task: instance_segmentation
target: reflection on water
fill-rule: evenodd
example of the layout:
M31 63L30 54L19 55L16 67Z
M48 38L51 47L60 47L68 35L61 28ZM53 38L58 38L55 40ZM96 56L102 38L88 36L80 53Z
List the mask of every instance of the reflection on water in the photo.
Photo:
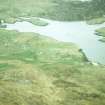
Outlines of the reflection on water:
M25 21L21 22L17 22L14 24L7 24L7 29L10 30L17 30L21 32L33 32L38 33L42 35L48 36L56 39L57 40L67 42L71 42L75 43L79 45L82 50L83 48L83 50L88 58L90 60L94 62L98 62L102 64L105 64L105 43L99 41L99 39L102 37L100 36L95 35L95 30L97 29L105 26L105 22L104 24L96 25L89 25L85 23L87 22L82 21L70 22L66 22L56 21L45 19L41 19L48 22L50 24L46 26L36 26L30 23Z

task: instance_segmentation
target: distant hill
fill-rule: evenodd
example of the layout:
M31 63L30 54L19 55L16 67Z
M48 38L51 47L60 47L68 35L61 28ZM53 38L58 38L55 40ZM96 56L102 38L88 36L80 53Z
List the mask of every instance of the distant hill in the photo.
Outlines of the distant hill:
M2 19L6 21L7 22L14 22L16 18L21 16L28 17L32 16L48 18L52 19L61 20L84 20L98 17L102 16L105 12L105 2L102 1L104 0L96 0L81 2L80 0L76 1L72 0L29 0L31 1L27 0L7 0L9 1L0 0L0 19Z

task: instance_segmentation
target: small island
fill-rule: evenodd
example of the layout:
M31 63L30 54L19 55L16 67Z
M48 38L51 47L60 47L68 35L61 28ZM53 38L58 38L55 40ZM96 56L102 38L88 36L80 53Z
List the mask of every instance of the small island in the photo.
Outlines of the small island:
M4 22L4 20L0 19L0 28L6 28L7 26Z

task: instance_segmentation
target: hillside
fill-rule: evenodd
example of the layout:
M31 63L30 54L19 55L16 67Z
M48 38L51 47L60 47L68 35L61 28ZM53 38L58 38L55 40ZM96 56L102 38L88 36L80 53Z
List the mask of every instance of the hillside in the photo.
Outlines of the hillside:
M104 7L103 2L99 3L97 2L101 0L93 0L93 2L89 1L81 2L83 1L75 0L43 0L11 0L4 1L6 0L0 0L0 19L5 20L5 22L14 22L16 21L18 17L32 17L30 16L41 17L48 18L56 20L63 20L67 21L76 20L86 20L103 16L103 15L105 12L103 8L100 7ZM97 4L98 6L100 8L97 8Z
M66 43L55 40L48 37L45 37L36 33L22 32L18 32L14 30L11 31L3 29L0 29L0 105L105 105L105 66L103 65L92 63L88 61L85 55L78 46L72 43ZM62 21L60 20L66 21L81 20L85 20L92 19L89 24L99 23L103 23L104 19L99 17L102 17L104 13L104 9L99 9L97 10L96 0L84 2L72 0L0 0L0 20L4 20L4 22L11 23L17 22L19 17L31 17L33 16L38 17L42 17ZM35 21L29 19L28 21L35 24L44 26L48 24L47 23L35 20ZM100 33L105 33L102 28ZM97 19L94 20L93 18L99 18ZM93 7L94 2L96 3Z
M101 66L94 66L88 63L83 55L79 50L79 49L76 45L68 43L63 43L53 40L54 39L45 38L37 34L29 33L21 33L14 31L10 31L0 30L0 105L104 105L105 103L105 87L104 82L105 78L104 75L105 71L105 67Z

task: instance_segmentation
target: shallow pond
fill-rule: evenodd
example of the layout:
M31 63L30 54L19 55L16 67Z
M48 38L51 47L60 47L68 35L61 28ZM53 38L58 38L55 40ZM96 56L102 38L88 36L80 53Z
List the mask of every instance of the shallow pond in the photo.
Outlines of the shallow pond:
M89 60L93 62L97 62L103 64L105 64L105 43L99 41L99 39L102 37L100 36L95 35L95 30L97 29L105 26L105 23L98 25L89 25L85 23L87 22L83 21L67 22L50 20L46 19L41 19L48 22L49 24L46 26L36 26L30 23L25 21L21 22L17 22L14 24L7 24L7 28L5 29L12 30L17 30L21 32L33 32L38 33L42 35L48 36L60 41L68 42L72 42L77 44L82 49Z

